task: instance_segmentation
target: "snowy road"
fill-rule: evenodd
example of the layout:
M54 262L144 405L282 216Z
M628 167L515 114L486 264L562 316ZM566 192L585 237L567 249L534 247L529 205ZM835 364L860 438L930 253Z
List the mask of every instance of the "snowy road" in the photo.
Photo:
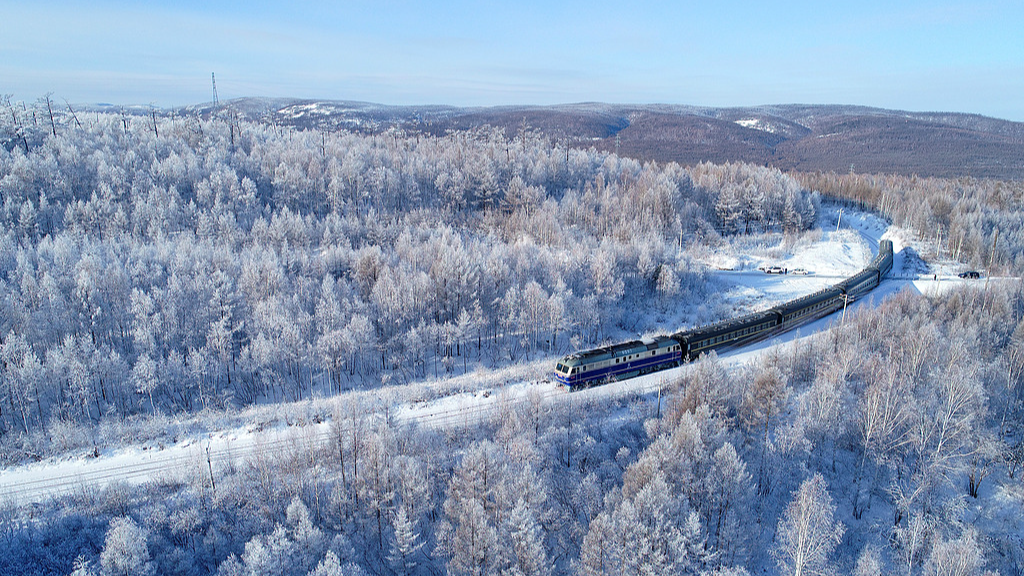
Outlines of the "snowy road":
M167 446L129 447L93 458L79 457L33 463L0 471L0 500L25 505L82 490L94 490L115 483L137 484L154 481L195 482L260 454L271 455L294 453L300 448L322 447L333 437L329 423L283 426L262 430L239 429L216 433ZM949 274L939 277L904 274L902 243L897 236L890 237L888 228L872 216L844 214L843 222L859 234L826 234L822 242L792 255L787 267L803 267L815 271L809 275L767 275L759 271L719 272L720 277L743 291L754 294L768 306L773 300L785 301L830 285L862 267L877 250L878 241L886 236L894 240L896 256L892 275L865 298L851 304L851 310L873 305L905 287L930 295L961 285L980 285L978 280L962 280ZM433 401L392 406L387 413L395 425L439 429L465 428L515 408L532 405L549 409L563 402L583 402L599 398L627 397L656 392L692 367L684 366L571 394L552 382L524 382L499 388L446 396ZM750 361L770 349L823 332L843 316L838 312L784 334L719 355L727 365L738 365Z

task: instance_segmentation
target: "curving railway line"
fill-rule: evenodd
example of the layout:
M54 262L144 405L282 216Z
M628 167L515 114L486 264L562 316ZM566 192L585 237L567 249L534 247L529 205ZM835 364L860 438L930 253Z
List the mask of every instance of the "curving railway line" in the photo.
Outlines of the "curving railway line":
M338 433L352 433L351 426L339 429L326 423L258 432L223 433L166 447L127 450L102 457L52 462L44 462L0 470L0 504L30 505L51 498L87 490L94 490L116 483L138 484L156 481L181 482L209 476L257 457L299 454L298 448L329 450ZM671 373L660 372L587 390L582 395L566 394L565 389L552 382L524 386L519 393L499 393L469 401L413 407L394 413L369 414L367 418L389 418L395 426L411 425L433 429L455 429L467 427L492 418L505 410L533 403L546 410L563 402L580 402L593 397L653 392L663 387ZM742 338L718 349L743 345L775 335L778 331L774 330L757 338ZM678 344L683 355L682 345L697 341L677 339L678 334L670 337L665 346Z

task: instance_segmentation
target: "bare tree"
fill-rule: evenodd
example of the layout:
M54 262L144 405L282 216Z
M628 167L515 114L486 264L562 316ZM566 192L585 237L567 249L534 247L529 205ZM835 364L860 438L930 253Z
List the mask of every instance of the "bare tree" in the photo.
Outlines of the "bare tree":
M773 552L782 573L797 576L827 576L833 573L829 557L842 538L845 529L842 523L834 519L835 507L826 487L824 478L818 473L811 478L803 482L787 508L778 528L778 546Z
M869 507L873 483L864 488L865 467L869 460L885 458L890 451L906 442L906 428L910 415L908 400L910 396L906 381L901 377L896 365L878 363L874 363L874 373L871 377L871 381L860 402L858 424L862 451L856 474L856 489L853 513L857 519ZM867 496L861 495L866 490Z
M81 129L82 125L77 116L77 115L71 106L69 102L65 98L65 103L75 122L77 126Z
M923 568L923 575L928 576L975 576L981 573L985 560L974 529L968 528L960 538L953 540L945 540L938 536L932 546L931 552Z
M741 418L750 430L760 430L761 440L761 454L757 482L757 493L762 496L768 495L772 488L772 480L769 476L771 471L767 463L770 430L773 422L784 406L789 394L787 378L777 366L766 365L759 368L744 393L741 406Z
M53 136L56 137L56 129L54 113L52 103L52 92L48 92L41 98L39 98L38 103L46 107L51 126L51 131Z

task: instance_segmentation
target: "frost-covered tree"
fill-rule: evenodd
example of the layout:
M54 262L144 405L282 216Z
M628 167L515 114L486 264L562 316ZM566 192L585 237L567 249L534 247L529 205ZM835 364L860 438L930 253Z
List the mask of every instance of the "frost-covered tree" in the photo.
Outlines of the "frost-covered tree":
M400 506L394 516L393 524L394 534L391 546L391 551L388 556L388 560L396 574L404 576L412 573L417 564L416 556L420 549L424 546L425 542L420 541L420 536L405 512L405 508Z
M139 358L132 369L132 381L136 392L144 395L148 397L151 408L155 413L156 409L153 399L153 391L158 387L158 380L157 365L148 355L144 353Z
M740 457L731 443L726 442L713 454L704 484L707 497L705 509L709 545L728 561L733 561L742 555L747 539L743 529L745 515L753 489L752 478L746 469L746 465Z
M830 557L845 531L844 524L834 519L835 507L826 487L824 478L816 473L812 478L805 480L795 494L778 526L778 543L773 553L782 572L796 576L825 576L834 573Z
M307 576L358 576L363 572L352 565L349 568L343 567L337 555L332 551L328 550L322 560L317 564L316 568L309 572Z
M84 557L80 555L75 560L72 571L69 576L96 576L96 572L93 567L91 562Z
M663 479L658 476L632 497L617 503L613 510L600 513L583 543L579 573L587 575L636 573L669 574L683 573L695 570L704 563L702 530L696 514L680 507L680 500L671 496Z
M507 520L512 556L510 574L517 576L551 576L553 567L545 546L543 532L536 519L530 507L525 500L518 500Z
M858 558L854 572L855 576L881 576L883 573L883 565L878 548L870 546L865 546Z
M975 576L980 574L985 564L985 560L980 545L977 541L976 531L972 528L967 528L959 538L951 540L946 540L940 537L936 537L927 560L923 568L923 573L927 576Z
M152 562L147 542L148 538L148 532L129 517L122 516L112 520L104 541L104 546L99 558L103 576L130 576L141 575L146 576L155 573L155 566Z

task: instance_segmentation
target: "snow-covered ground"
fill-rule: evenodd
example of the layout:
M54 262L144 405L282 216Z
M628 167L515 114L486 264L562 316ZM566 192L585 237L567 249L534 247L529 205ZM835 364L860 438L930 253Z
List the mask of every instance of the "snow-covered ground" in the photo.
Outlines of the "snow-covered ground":
M903 288L931 295L962 285L983 285L985 280L964 280L957 278L955 262L928 266L916 256L923 251L910 235L869 214L844 211L837 231L838 209L823 210L820 241L797 245L770 261L767 257L723 256L711 262L720 280L730 286L725 296L736 314L764 309L834 284L864 267L877 250L879 240L888 239L894 242L895 259L892 275L865 299L851 304L851 309L873 305ZM331 434L329 423L311 423L303 425L251 426L190 438L171 445L131 446L90 457L72 457L29 464L0 471L0 499L26 504L85 488L97 488L116 482L136 484L152 481L187 481L231 465L260 451L278 453L325 442ZM691 367L684 366L571 394L549 380L522 380L522 374L542 374L553 361L544 359L506 370L511 378L497 378L505 384L480 388L481 379L472 373L436 386L438 398L400 402L387 408L386 415L394 424L438 428L460 427L474 424L526 403L546 405L605 397L629 397L658 391ZM727 365L737 365L751 361L769 349L821 332L842 319L842 313L836 313L759 343L721 354ZM768 275L756 269L763 265L808 270L808 274Z

